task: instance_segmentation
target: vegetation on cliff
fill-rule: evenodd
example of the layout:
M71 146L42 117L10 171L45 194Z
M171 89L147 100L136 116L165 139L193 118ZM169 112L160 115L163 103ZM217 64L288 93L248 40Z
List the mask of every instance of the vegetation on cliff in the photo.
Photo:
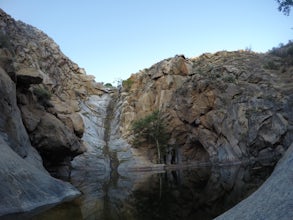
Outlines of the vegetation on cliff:
M178 163L206 159L211 159L216 162L234 161L282 154L293 141L292 91L293 45L290 41L289 44L272 50L267 54L259 54L247 51L228 52L224 51L213 54L204 54L198 58L190 59L180 56L164 60L122 82L123 88L119 102L121 107L117 112L119 131L117 136L128 137L128 125L134 120L132 127L133 146L139 148L150 148L156 152L159 164L170 150L166 150L167 145L178 148ZM70 160L78 154L83 153L83 142L87 144L88 149L98 149L99 142L88 142L81 140L84 130L94 136L103 136L105 141L114 145L115 155L113 169L117 169L123 162L138 157L129 149L127 144L115 143L110 138L111 115L116 106L101 108L100 112L95 107L103 103L108 103L106 91L101 88L75 64L62 54L57 45L43 33L23 23L15 22L0 10L3 22L0 27L9 34L0 36L1 59L0 78L0 93L3 98L0 102L0 131L0 138L2 154L1 176L11 178L3 187L0 193L4 199L0 205L0 215L12 212L24 211L48 203L79 194L76 190L67 184L55 180L48 175L42 164L41 155L45 166L51 173L69 177L70 173ZM89 106L93 109L95 118L101 129L93 128L83 125L84 116L90 112L82 110ZM17 80L10 74L15 65L18 71L21 66L30 67L28 72L15 73ZM19 191L26 192L26 197L15 200ZM32 93L38 98L38 104L28 88L35 88ZM24 173L28 174L25 182L21 177ZM39 72L42 77L34 76L33 72ZM12 66L5 65L13 59ZM92 96L94 101L86 105ZM12 194L6 194L10 186ZM6 51L13 46L13 52ZM19 201L24 202L11 206ZM100 119L106 114L105 120ZM142 118L148 112L153 112ZM38 83L38 87L31 86ZM18 174L19 167L23 167ZM22 206L29 203L29 207Z
M45 107L53 107L53 106L50 102L50 101L52 94L46 89L41 87L37 87L33 89L33 92L36 96L40 104L44 106Z
M282 59L281 62L283 68L282 71L285 71L288 66L293 65L293 41L289 40L290 41L286 44L280 44L279 47L273 47L269 52L269 54L276 56Z
M155 111L148 115L144 117L133 122L132 129L133 134L134 136L133 141L132 143L134 147L138 147L142 146L147 145L150 147L156 147L157 151L158 160L158 164L162 162L162 158L165 154L165 150L168 140L168 134L166 130L166 126L165 121L163 117L163 113L159 110L155 110Z

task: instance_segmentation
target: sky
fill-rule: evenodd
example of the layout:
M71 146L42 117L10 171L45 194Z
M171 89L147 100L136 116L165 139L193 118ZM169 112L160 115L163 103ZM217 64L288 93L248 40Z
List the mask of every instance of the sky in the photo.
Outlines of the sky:
M34 0L0 0L0 8L17 20L20 20L43 31L52 38L60 47L63 53L82 68L86 69L87 74L96 76L96 82L113 83L118 80L126 79L132 74L149 67L162 60L182 53L189 58L198 56L206 52L212 53L223 50L232 51L242 49L250 49L256 52L265 52L274 47L293 39L293 10L290 16L286 16L277 10L278 5L275 0L169 0L52 0L48 1Z

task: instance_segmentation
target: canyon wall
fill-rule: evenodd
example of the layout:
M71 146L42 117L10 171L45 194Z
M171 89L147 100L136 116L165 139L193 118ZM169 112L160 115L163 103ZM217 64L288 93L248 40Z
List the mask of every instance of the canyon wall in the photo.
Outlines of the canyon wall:
M0 65L1 83L0 92L1 96L0 105L1 113L0 117L1 165L1 179L2 185L0 191L2 198L0 204L0 215L29 211L42 206L54 204L77 196L81 193L70 184L54 178L51 175L64 179L68 179L70 174L70 162L73 157L85 151L81 138L84 130L82 119L78 112L79 108L79 102L89 93L98 94L99 90L91 76L85 75L84 71L66 57L52 39L39 30L20 21L16 21L0 9Z
M163 112L168 130L171 135L169 142L169 152L175 152L180 159L179 163L189 163L195 161L205 161L209 160L215 163L239 161L248 159L252 160L282 154L293 141L292 128L292 105L293 101L292 70L292 65L286 65L281 58L268 54L260 54L249 51L243 51L229 52L224 51L213 54L204 54L196 58L188 59L183 56L177 56L162 61L131 76L128 80L128 86L122 93L124 97L121 112L121 136L131 141L131 126L133 121L143 117L157 109ZM268 63L273 63L277 68L267 67ZM150 160L156 161L153 155Z
M106 88L100 83L96 83L93 76L86 75L85 71L63 54L57 44L43 32L20 21L16 21L0 9L0 111L0 146L2 151L0 172L3 184L0 189L0 195L5 196L0 205L0 215L31 210L42 205L56 203L80 194L73 186L49 175L66 180L70 178L77 185L82 185L83 177L90 171L99 171L99 179L117 178L130 170L163 169L164 164L156 164L157 159L156 150L147 146L136 148L131 146L132 135L131 128L133 121L140 119L156 110L160 110L166 122L166 127L170 136L165 157L165 164L186 165L190 164L207 163L218 164L272 158L276 160L282 155L293 141L293 106L292 63L273 53L260 54L249 51L221 52L213 54L204 54L196 58L185 58L182 54L166 59L133 75L117 88Z
M1 183L0 192L1 197L0 208L0 216L7 214L28 211L50 204L54 204L75 197L81 193L68 183L58 180L50 176L43 166L42 159L37 151L32 145L28 134L23 122L20 109L17 103L17 87L8 74L11 68L7 68L10 61L10 57L1 56L0 75L0 147L1 151L0 158L0 179ZM4 50L0 49L1 53ZM4 70L3 66L7 67Z

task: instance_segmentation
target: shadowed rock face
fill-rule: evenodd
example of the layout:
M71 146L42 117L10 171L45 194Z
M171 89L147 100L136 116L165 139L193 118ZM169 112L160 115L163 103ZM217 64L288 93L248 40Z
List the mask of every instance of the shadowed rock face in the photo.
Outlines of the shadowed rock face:
M0 183L1 181L0 192L1 197L0 204L0 216L7 214L21 212L29 211L45 205L58 203L66 199L75 197L80 194L74 187L67 183L52 178L42 166L42 160L37 151L31 145L28 135L22 122L21 114L16 101L16 86L5 71L0 67L0 140L0 148L1 152L0 157Z
M1 169L0 170L0 179L1 183L0 190L1 197L0 208L0 216L7 214L30 211L36 208L52 204L60 203L62 201L76 197L80 194L72 185L53 178L43 169L39 167L27 160L21 157L15 152L10 147L2 136L0 136L0 145L1 149L0 162ZM32 149L29 149L28 156L33 157L38 157L37 152Z
M80 99L93 91L100 91L94 88L95 84L92 77L84 75L84 70L81 69L64 55L54 41L38 29L15 20L1 10L0 15L1 21L0 26L0 30L9 41L9 48L0 48L1 62L7 73L15 83L17 88L15 98L21 112L22 120L27 131L28 136L33 146L38 150L42 157L46 168L55 176L61 178L68 179L70 174L70 162L73 157L83 152L84 148L80 140L84 131L83 122L78 112L80 108L79 103ZM25 155L24 149L19 149L21 155ZM17 120L15 124L20 123Z
M9 41L10 45L5 47L0 47L0 124L0 134L1 142L0 146L3 152L1 156L1 190L0 215L16 212L25 212L44 205L54 204L79 195L78 191L71 185L55 179L50 176L47 170L52 174L61 178L68 179L70 172L70 162L73 157L83 152L83 145L80 139L83 134L83 123L79 124L81 120L77 112L79 108L78 103L79 91L91 89L81 89L82 86L91 88L96 91L93 87L92 78L85 76L82 70L63 55L56 44L42 32L21 22L17 22L0 9L0 30ZM74 77L79 73L81 77ZM64 91L71 91L70 94ZM73 86L78 91L73 90ZM67 78L75 78L70 80ZM63 86L61 90L59 86Z
M0 81L0 89L1 101L0 106L1 114L0 118L1 134L6 137L7 140L10 144L11 148L21 156L26 157L27 155L29 140L28 136L21 121L20 112L17 106L16 99L16 88L13 82L4 70L0 67L0 74L1 78Z
M24 87L28 87L32 84L38 84L42 83L43 79L41 72L42 71L37 71L36 69L32 68L25 68L21 69L16 73L17 81L18 84Z

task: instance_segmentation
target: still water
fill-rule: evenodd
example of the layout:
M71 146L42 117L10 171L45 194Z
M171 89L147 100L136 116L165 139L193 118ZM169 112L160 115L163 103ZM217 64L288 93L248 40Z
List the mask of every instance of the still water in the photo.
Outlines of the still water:
M171 170L159 173L143 172L134 172L119 174L117 172L109 174L92 170L84 171L76 171L73 176L72 183L82 191L83 195L73 201L59 205L31 218L35 220L64 220L68 219L73 220L78 220L82 219L91 220L97 219L106 220L114 220L118 219L125 220L166 220L178 219L182 220L195 219L212 219L229 209L255 191L271 173L273 168L272 166L244 166L206 167L180 170Z

